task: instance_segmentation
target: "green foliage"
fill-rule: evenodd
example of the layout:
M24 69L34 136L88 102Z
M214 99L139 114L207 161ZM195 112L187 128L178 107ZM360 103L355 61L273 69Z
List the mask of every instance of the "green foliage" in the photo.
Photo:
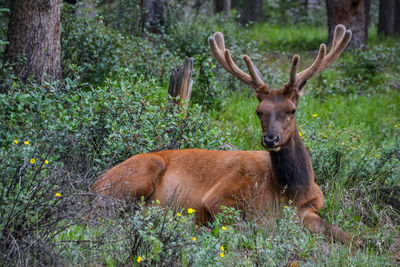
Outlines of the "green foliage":
M250 28L246 33L247 38L256 42L259 49L263 51L277 51L286 53L291 52L298 53L302 51L311 51L319 49L319 44L326 43L328 32L325 27L317 26L312 27L308 24L304 24L300 23L293 26L284 25L280 26L271 24L257 24Z
M145 40L137 39L122 35L117 31L109 28L104 25L103 18L98 16L94 18L86 19L75 16L71 11L71 7L66 5L62 13L62 61L64 77L75 79L93 84L101 84L105 78L113 75L114 71L123 68L127 68L142 75L161 79L168 80L170 69L178 64L178 59L173 52L166 50L164 44L154 44Z
M7 43L6 39L4 37L6 36L7 22L7 16L10 10L6 8L0 8L0 55L4 48Z
M72 258L74 266L88 260L88 264L112 265L135 265L139 263L149 266L160 265L174 265L179 263L184 255L195 249L196 243L193 239L195 235L195 229L193 221L194 216L180 211L179 214L171 209L161 207L154 202L152 207L147 207L144 202L137 203L125 202L120 202L113 205L109 205L114 201L109 199L100 199L102 203L98 208L95 221L86 225L76 225L61 232L54 238L61 244L58 248L65 258ZM90 251L84 242L76 242L77 240L88 241L92 243Z

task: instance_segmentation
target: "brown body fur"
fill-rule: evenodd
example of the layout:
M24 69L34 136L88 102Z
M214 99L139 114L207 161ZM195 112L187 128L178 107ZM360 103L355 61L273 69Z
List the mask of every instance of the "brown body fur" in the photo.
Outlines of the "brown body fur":
M195 209L197 221L203 224L210 220L212 216L220 211L221 206L234 207L245 210L244 203L251 203L251 207L246 207L253 211L267 211L273 209L277 204L286 203L291 199L299 212L299 216L310 231L317 233L332 234L334 238L346 242L350 240L349 236L339 228L328 224L322 220L318 214L323 205L323 195L319 187L314 181L314 177L310 177L309 186L302 189L292 196L284 192L274 174L269 152L259 151L215 151L196 149L189 149L185 150L173 150L135 155L106 172L91 188L94 192L119 198L139 199L143 196L147 201L154 200L159 200L162 205L168 205L172 200L182 206Z

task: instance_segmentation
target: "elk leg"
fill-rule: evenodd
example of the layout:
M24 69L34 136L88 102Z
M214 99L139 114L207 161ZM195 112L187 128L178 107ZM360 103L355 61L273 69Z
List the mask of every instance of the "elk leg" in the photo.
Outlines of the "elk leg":
M149 198L153 195L155 189L155 185L159 182L164 174L166 166L165 160L161 156L154 154L141 154L134 156L114 167L105 173L102 178L95 182L91 190L102 195L117 197L115 198L122 199L127 198L132 200L135 199L140 200L143 196L145 200Z
M304 225L313 233L322 234L326 236L332 237L336 240L338 240L346 244L350 243L351 239L350 235L344 231L338 226L332 225L323 220L313 208L308 207L300 210L300 217Z

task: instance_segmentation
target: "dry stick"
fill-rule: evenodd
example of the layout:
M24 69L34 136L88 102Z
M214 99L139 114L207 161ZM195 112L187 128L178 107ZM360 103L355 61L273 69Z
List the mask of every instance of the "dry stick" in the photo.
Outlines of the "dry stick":
M184 65L180 65L173 70L170 77L170 81L168 93L175 98L179 96L180 100L178 104L182 107L187 106L191 97L193 81L192 79L193 65L193 59L191 58L185 57ZM177 103L176 101L175 99L175 103Z

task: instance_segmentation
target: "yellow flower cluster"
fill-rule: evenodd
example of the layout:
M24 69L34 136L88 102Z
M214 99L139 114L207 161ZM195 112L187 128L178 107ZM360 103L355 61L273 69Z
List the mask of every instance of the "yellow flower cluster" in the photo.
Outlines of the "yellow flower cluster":
M195 212L195 209L189 208L188 211L189 214L191 214Z

